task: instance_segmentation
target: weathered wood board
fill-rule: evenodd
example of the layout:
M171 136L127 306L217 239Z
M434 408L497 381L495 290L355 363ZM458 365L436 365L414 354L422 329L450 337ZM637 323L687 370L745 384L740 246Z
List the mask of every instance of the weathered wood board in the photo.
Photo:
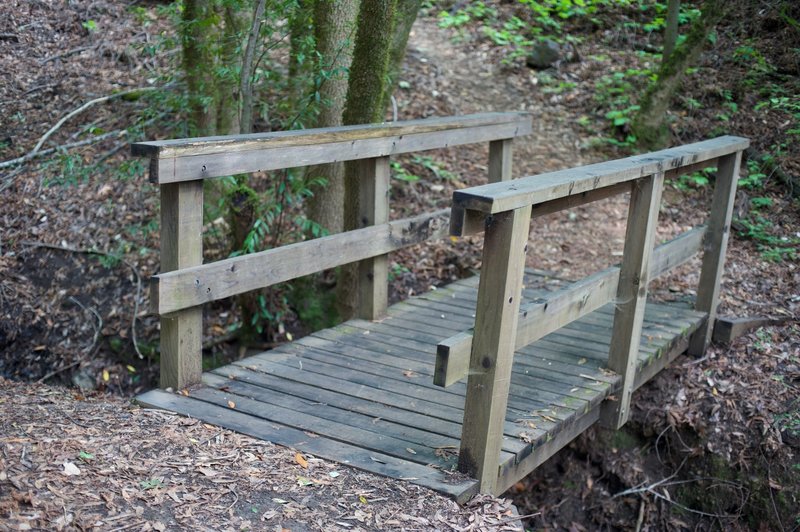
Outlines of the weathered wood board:
M354 320L204 374L202 386L189 390L187 396L154 390L136 398L144 406L162 408L350 466L428 487L463 503L478 491L477 481L455 473L462 426L466 384L456 383L446 389L432 384L437 343L474 325L477 278L471 278L389 307L387 318L377 321ZM500 449L499 489L506 489L598 420L600 403L619 388L620 377L606 371L614 308L608 304L515 353ZM639 386L687 348L689 336L702 325L706 314L692 310L647 302L637 361L635 387ZM563 286L565 282L530 270L525 275L522 302L535 300Z

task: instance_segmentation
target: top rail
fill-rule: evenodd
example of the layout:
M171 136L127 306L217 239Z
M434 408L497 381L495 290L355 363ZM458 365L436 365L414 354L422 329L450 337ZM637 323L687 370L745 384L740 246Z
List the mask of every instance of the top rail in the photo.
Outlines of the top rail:
M454 192L453 201L453 210L468 210L491 214L512 210L529 205L537 205L635 180L648 175L689 167L746 149L749 145L749 139L732 136L723 136L718 138L641 155L533 176L523 177L513 181L488 184Z
M132 155L151 157L150 180L161 184L204 179L244 173L299 167L326 163L380 157L398 154L515 137L529 134L532 130L530 115L522 112L485 113L456 117L429 118L386 124L376 124L254 134L142 142L132 144Z

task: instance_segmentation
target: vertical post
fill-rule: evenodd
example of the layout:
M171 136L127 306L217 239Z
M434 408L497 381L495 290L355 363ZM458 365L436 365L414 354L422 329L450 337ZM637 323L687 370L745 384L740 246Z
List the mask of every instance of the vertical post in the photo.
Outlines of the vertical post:
M388 222L389 208L389 157L379 157L357 161L357 171L359 183L359 228ZM357 316L363 319L376 320L384 315L388 305L388 255L381 255L360 261L358 269L359 280Z
M704 249L701 273L697 292L696 309L709 314L705 325L698 329L691 338L688 350L689 354L698 356L703 354L710 342L716 317L721 280L723 272L732 215L740 167L741 151L720 158L715 183L714 194L704 244Z
M503 139L490 142L489 150L488 181L491 183L510 180L512 177L512 153L513 139Z
M203 180L161 185L161 271L166 272L202 264ZM178 389L200 382L202 371L202 307L198 306L161 317L160 387Z
M479 480L482 493L494 493L497 487L499 458L503 436L519 310L524 266L531 212L531 206L496 214L487 220L473 342L469 368L459 461L459 470Z
M604 401L600 413L600 421L606 427L617 429L629 419L631 398L634 388L634 382L649 280L649 263L653 248L664 178L663 172L638 179L632 188L622 262L617 292L615 313L609 355L608 367L622 376L622 386L615 401Z

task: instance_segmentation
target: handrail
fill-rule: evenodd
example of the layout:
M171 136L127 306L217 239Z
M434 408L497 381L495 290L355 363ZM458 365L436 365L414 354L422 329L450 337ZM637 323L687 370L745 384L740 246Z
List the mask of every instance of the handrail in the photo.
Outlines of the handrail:
M334 162L365 159L515 137L529 134L532 130L530 114L520 112L502 113L496 112L454 117L440 117L389 123L227 136L141 142L132 144L132 155L151 157L150 180L161 184L204 179L237 174L306 166Z
M346 264L384 254L430 240L447 236L448 209L443 209L432 213L287 245L251 254L233 257L198 266L162 273L152 277L150 307L152 312L163 315L293 279Z
M516 112L433 118L391 123L233 136L141 142L132 145L133 155L150 157L150 180L161 185L161 273L151 279L151 310L161 316L161 387L183 388L201 380L202 304L352 262L358 262L358 318L377 319L385 313L388 302L388 252L446 235L447 210L389 222L389 155L482 142L489 142L488 181L493 182L511 178L511 149L513 138L532 132L530 114ZM342 161L355 161L353 177L360 182L358 219L361 223L360 229L203 265L202 242L203 218L203 182L208 178Z
M527 205L537 206L564 198L587 194L621 183L633 181L645 176L690 167L695 168L699 162L709 166L719 157L742 151L748 147L749 141L742 137L724 136L715 139L616 160L532 176L522 177L509 182L492 183L453 192L453 224L464 218L465 211L475 211L490 214L517 209Z
M498 492L502 487L498 466L514 351L612 300L616 303L607 367L620 375L620 388L615 396L601 405L598 419L607 426L618 428L628 420L649 278L685 260L697 251L703 234L703 261L695 308L707 315L706 323L695 332L689 343L689 353L700 354L707 348L714 321L741 157L749 143L748 139L729 136L618 160L454 191L450 233L456 237L485 230L483 256L474 329L451 337L438 346L435 384L447 385L467 375L467 389L458 469L479 480L481 492ZM563 292L521 307L522 280L531 217L627 192L631 194L622 265L586 278ZM717 166L718 170L707 229L690 231L654 252L655 230L665 177L707 166Z

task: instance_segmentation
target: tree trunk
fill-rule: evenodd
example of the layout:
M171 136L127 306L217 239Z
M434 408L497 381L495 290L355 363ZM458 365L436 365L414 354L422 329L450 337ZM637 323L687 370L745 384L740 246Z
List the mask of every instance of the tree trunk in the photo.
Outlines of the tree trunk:
M318 89L322 105L317 118L316 127L333 127L342 125L342 115L347 94L348 76L347 72L350 67L354 47L356 18L359 8L360 0L316 0L314 8L314 19L316 50L319 58L317 68L317 78L322 80ZM307 205L307 217L322 226L331 234L341 232L343 228L344 170L343 162L311 167L306 175L309 180L322 179L326 180L326 185L315 188L314 196L309 199Z
M253 90L252 86L253 68L253 63L261 27L261 20L264 14L266 0L258 0L254 13L242 61L242 66L240 74L240 93L241 97L240 106L240 131L244 134L251 133L253 125Z
M224 7L224 29L220 51L220 66L224 67L221 71L217 81L217 134L224 135L240 134L240 98L241 52L243 35L247 22L249 10L229 4Z
M214 105L207 104L215 101L215 85L213 76L208 75L208 66L214 61L210 36L215 30L210 23L212 15L210 0L184 0L184 6L181 22L182 62L187 88L189 112L188 120L189 134L194 136L213 135L215 131Z
M400 78L402 66L406 51L409 35L418 13L421 8L422 0L404 0L398 2L395 17L394 27L391 46L389 54L388 81L388 86L385 96L384 109L390 104L392 94Z
M632 131L641 147L648 149L663 147L669 143L670 135L666 123L666 115L672 98L679 88L686 70L691 65L695 63L707 40L709 34L723 15L723 0L707 0L703 6L701 15L693 24L685 41L675 49L667 61L663 62L659 70L657 79L648 87L640 102L640 108L632 123Z
M393 29L397 0L368 0L361 3L345 108L342 122L346 125L363 124L383 121L385 109L384 105L389 62L389 54L393 38ZM358 288L358 273L356 263L342 267L337 284L339 311L341 319L348 319L353 316L357 306ZM344 230L359 229L359 185L354 163L347 163L345 169Z
M677 43L679 22L680 0L668 0L667 16L666 21L664 37L664 43L662 55L662 64L667 62Z

